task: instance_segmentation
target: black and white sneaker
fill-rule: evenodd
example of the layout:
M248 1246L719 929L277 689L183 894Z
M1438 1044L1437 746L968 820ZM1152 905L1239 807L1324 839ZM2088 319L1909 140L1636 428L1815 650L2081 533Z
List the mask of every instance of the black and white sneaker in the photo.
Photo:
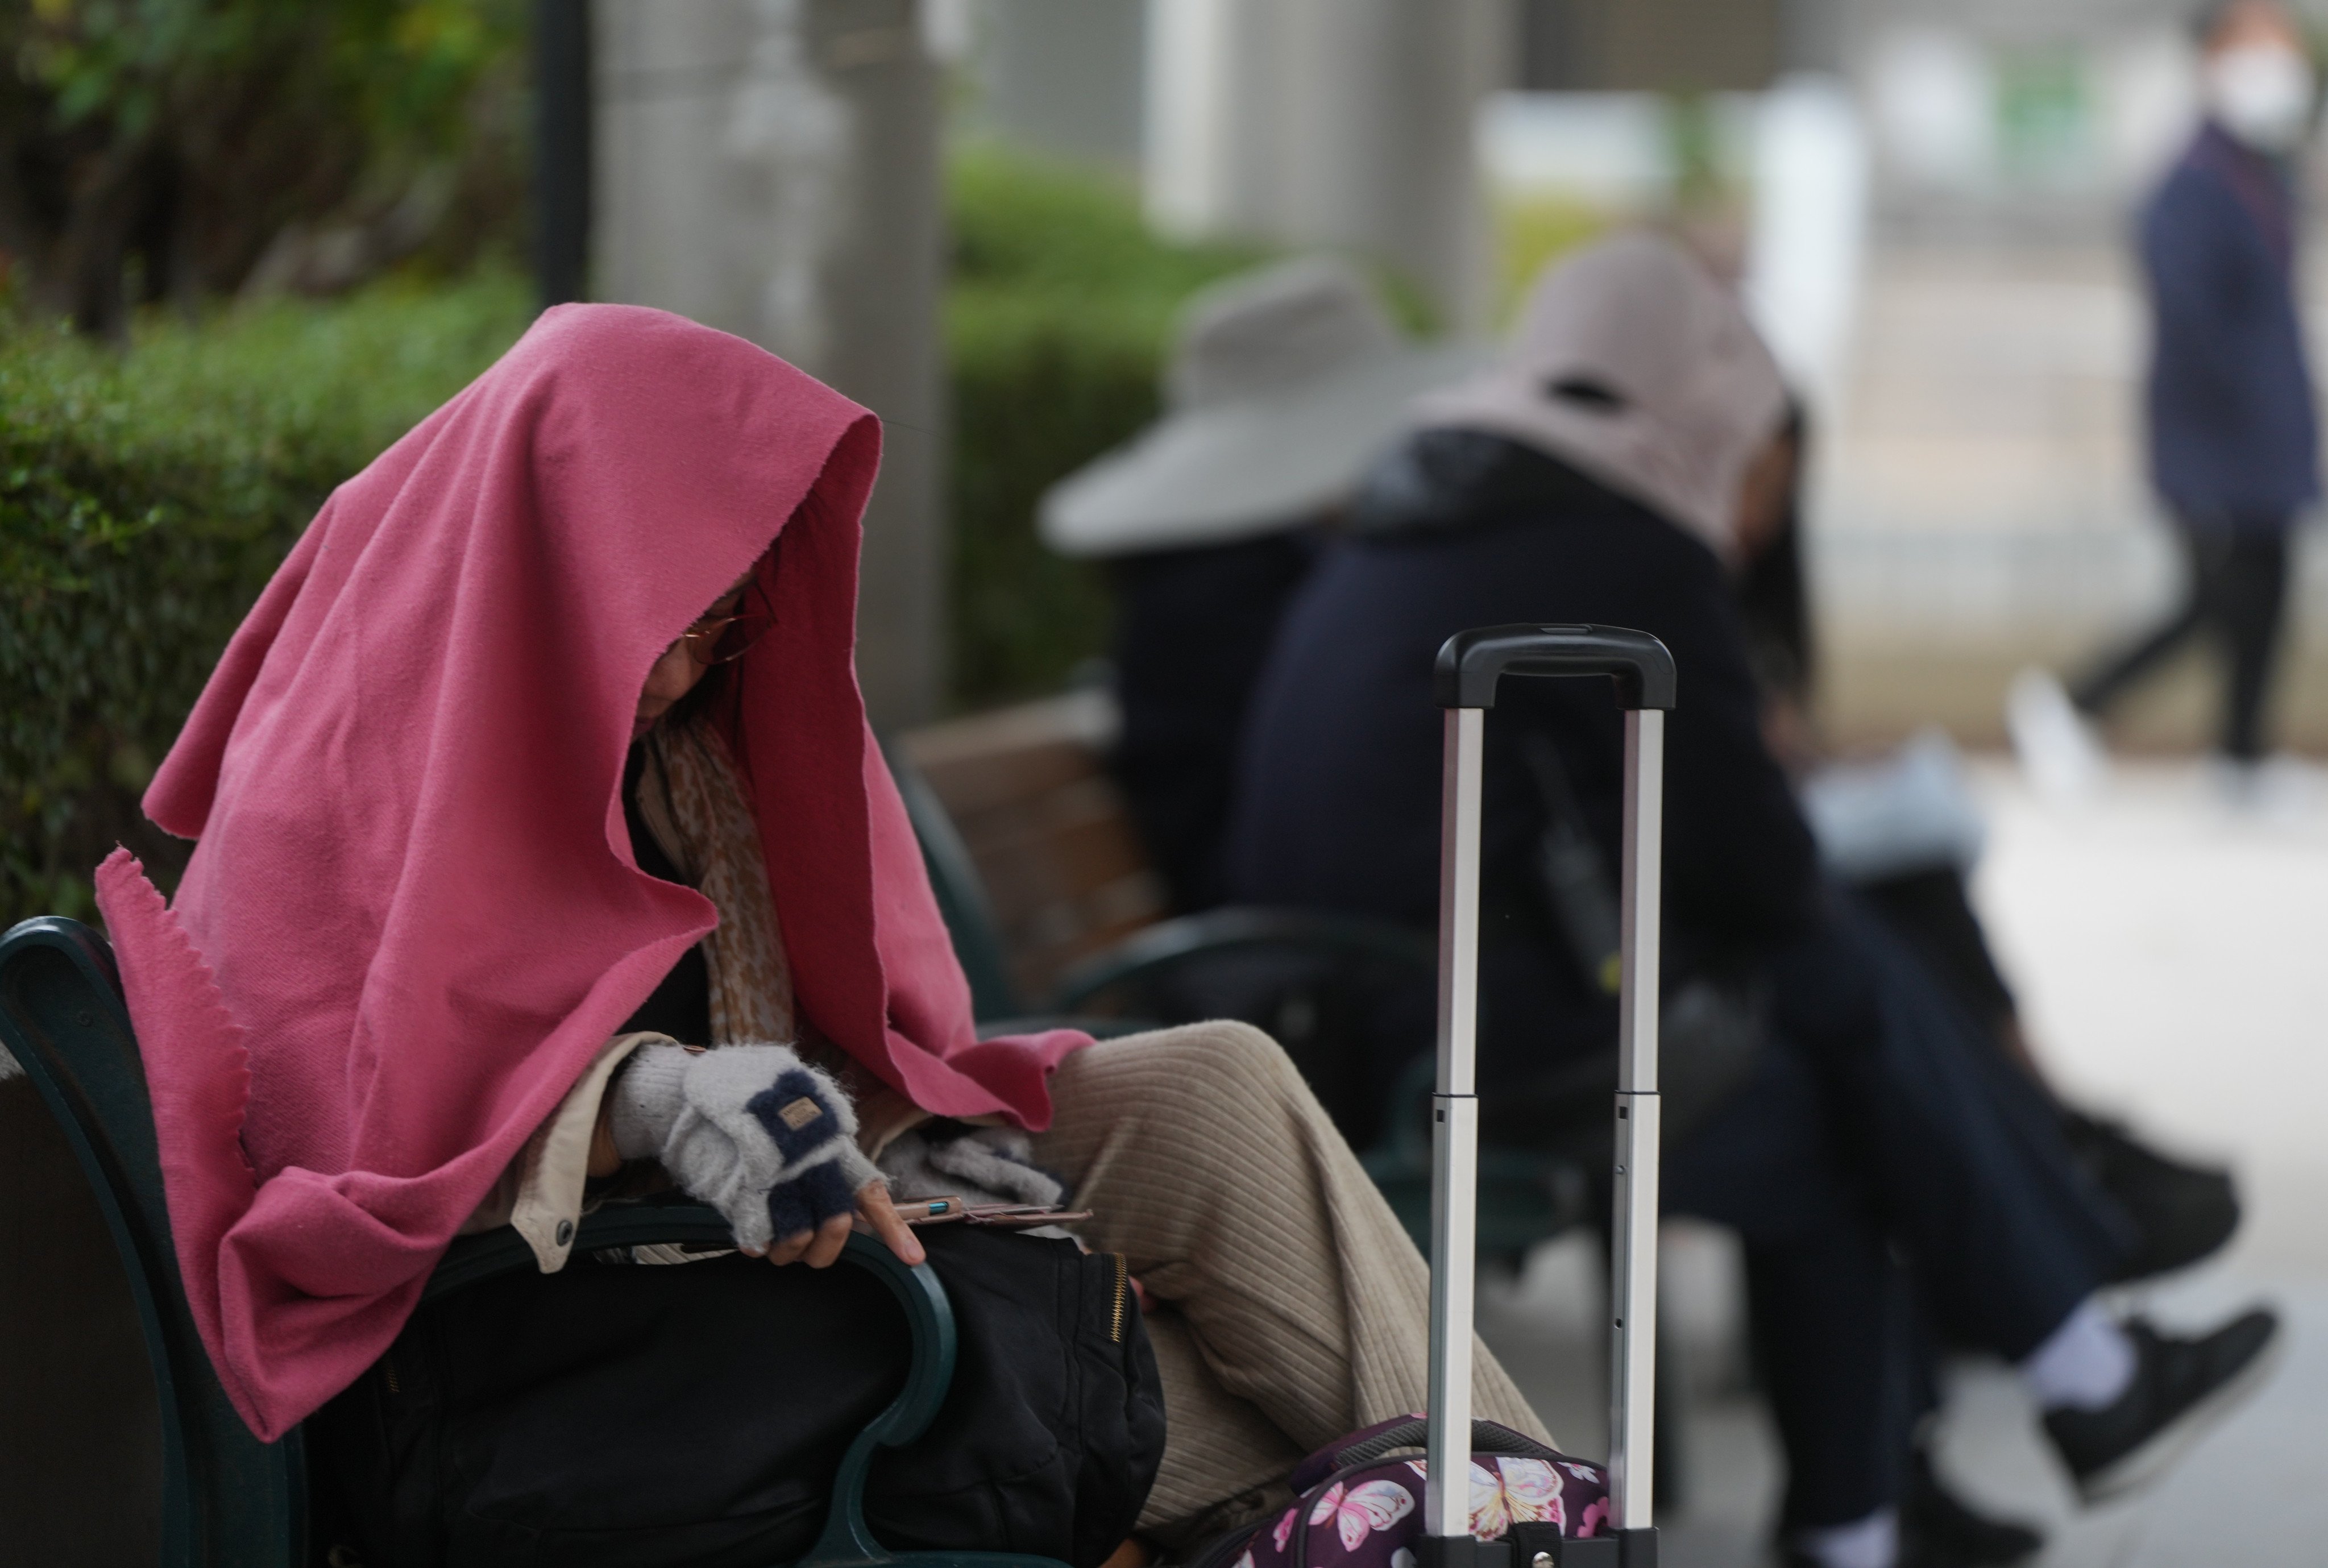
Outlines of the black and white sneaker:
M2114 1404L2097 1410L2058 1409L2045 1415L2045 1428L2088 1503L2098 1502L2145 1484L2172 1464L2205 1430L2261 1385L2270 1369L2278 1338L2278 1319L2271 1310L2255 1308L2200 1338L2183 1338L2162 1334L2145 1319L2133 1318L2124 1326L2136 1350L2137 1366L2129 1386Z
M2035 1557L2044 1545L2044 1535L2023 1523L1985 1516L1950 1491L1937 1471L1928 1452L1920 1447L1914 1452L1907 1493L1901 1505L1898 1568L2013 1568Z
M2175 1160L2140 1141L2124 1125L2070 1110L2063 1114L2063 1131L2072 1156L2134 1222L2140 1235L2137 1245L2115 1273L2112 1283L2147 1279L2190 1266L2220 1251L2238 1229L2242 1214L2236 1185L2228 1169Z

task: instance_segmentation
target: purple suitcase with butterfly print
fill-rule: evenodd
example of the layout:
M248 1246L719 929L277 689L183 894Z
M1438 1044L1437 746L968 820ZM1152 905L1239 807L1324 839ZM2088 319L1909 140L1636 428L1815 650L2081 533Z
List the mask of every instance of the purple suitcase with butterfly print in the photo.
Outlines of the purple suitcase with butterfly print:
M1602 626L1515 624L1458 633L1438 653L1433 694L1444 712L1439 1025L1434 1095L1428 1475L1415 1554L1420 1568L1656 1568L1657 1535L1651 1523L1659 1112L1657 1065L1664 721L1675 700L1676 670L1668 649L1646 633ZM1512 1522L1510 1458L1480 1453L1482 1433L1501 1430L1470 1421L1478 1134L1475 1075L1483 744L1487 717L1504 677L1609 677L1624 719L1624 814L1620 878L1621 967L1611 1253L1612 1346L1610 1438L1603 1512L1589 1530L1579 1516L1554 1533L1546 1522ZM1484 1479L1499 1482L1507 1507L1482 1513L1477 1499ZM1459 1493L1439 1481L1471 1455L1470 1485Z
M1429 1414L1382 1422L1313 1453L1293 1475L1297 1504L1271 1522L1205 1554L1206 1568L1657 1568L1657 1534L1651 1524L1658 1150L1657 997L1664 717L1674 704L1676 676L1671 654L1657 639L1636 631L1585 625L1507 625L1457 634L1439 652L1433 687L1444 715L1439 1019L1434 1095ZM1624 717L1625 782L1621 910L1622 958L1614 1170L1610 1458L1605 1469L1560 1454L1500 1425L1470 1419L1478 1139L1475 1075L1483 744L1487 714L1506 675L1610 677ZM1451 1491L1439 1479L1461 1470L1466 1485Z
M1402 1416L1352 1433L1309 1456L1291 1477L1297 1497L1293 1507L1206 1557L1216 1568L1417 1568L1423 1519L1420 1501L1428 1488L1429 1460L1414 1453L1425 1446L1429 1422L1422 1416ZM1474 1422L1468 1469L1468 1538L1506 1553L1518 1547L1521 1568L1539 1554L1571 1567L1604 1543L1610 1506L1604 1469L1571 1458L1495 1422Z
M1204 1568L1657 1568L1657 1533L1651 1523L1658 1151L1657 1020L1664 720L1676 698L1672 655L1654 636L1615 627L1519 624L1460 633L1439 651L1433 688L1444 717L1439 1022L1434 1097L1429 1414L1383 1422L1311 1454L1294 1473L1295 1507L1203 1554ZM1486 717L1505 675L1610 677L1624 720L1625 791L1620 912L1622 948L1614 1169L1610 1456L1606 1468L1563 1455L1503 1426L1470 1418L1478 1135L1475 1077L1482 769ZM1451 1493L1435 1479L1461 1469L1467 1484Z

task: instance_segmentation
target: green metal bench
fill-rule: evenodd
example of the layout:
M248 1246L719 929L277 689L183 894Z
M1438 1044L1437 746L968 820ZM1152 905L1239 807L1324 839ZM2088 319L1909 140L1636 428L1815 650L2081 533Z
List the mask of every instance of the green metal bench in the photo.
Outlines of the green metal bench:
M99 934L75 921L46 916L23 922L0 938L0 1036L68 1136L109 1225L137 1306L156 1385L163 1423L162 1568L308 1568L305 1455L297 1431L269 1445L256 1439L231 1406L199 1339L176 1266L146 1082L110 948ZM1008 1554L886 1551L874 1538L863 1518L863 1489L876 1449L908 1443L930 1425L950 1388L956 1355L955 1322L943 1285L928 1265L907 1266L870 1237L852 1236L844 1256L881 1279L902 1306L912 1335L912 1358L904 1388L845 1451L821 1538L793 1568L1064 1568L1049 1558ZM714 1210L689 1202L606 1206L582 1219L576 1245L583 1251L647 1244L729 1243L729 1228ZM507 1227L455 1241L429 1278L424 1300L536 1264L530 1249Z

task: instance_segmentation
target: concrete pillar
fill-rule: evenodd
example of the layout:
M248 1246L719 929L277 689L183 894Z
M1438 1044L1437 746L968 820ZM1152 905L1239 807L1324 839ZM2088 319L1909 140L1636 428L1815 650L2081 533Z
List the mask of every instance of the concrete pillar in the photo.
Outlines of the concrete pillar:
M883 470L867 513L859 606L859 675L877 726L909 725L933 714L942 693L944 557L941 509L945 413L938 312L943 259L939 158L939 76L925 45L917 0L597 0L595 48L597 102L594 246L597 297L663 307L756 341L872 408L885 421Z
M962 120L966 129L1041 155L1137 175L1141 157L1145 6L1142 0L983 0L973 14L976 36L969 50L974 97Z
M1166 231L1190 238L1252 236L1290 244L1345 248L1393 267L1422 289L1450 325L1480 326L1488 301L1486 221L1477 175L1473 124L1478 100L1514 70L1517 33L1509 0L1150 0L1147 177L1150 217Z

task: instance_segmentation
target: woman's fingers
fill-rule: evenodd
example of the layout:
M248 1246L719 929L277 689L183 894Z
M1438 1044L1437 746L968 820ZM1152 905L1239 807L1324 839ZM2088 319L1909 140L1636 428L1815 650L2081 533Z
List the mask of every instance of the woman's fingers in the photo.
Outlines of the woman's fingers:
M851 1230L851 1216L845 1212L829 1216L814 1234L806 1250L805 1260L812 1268L822 1269L831 1265L841 1253Z
M829 1216L813 1231L803 1230L775 1240L763 1253L770 1263L781 1265L804 1261L812 1268L826 1268L838 1259L859 1219L899 1258L909 1264L919 1264L926 1259L924 1247L894 1207L885 1182L877 1177L857 1191L855 1215L845 1212Z
M823 1268L834 1261L846 1243L850 1227L850 1216L846 1213L830 1217L815 1231L800 1231L774 1242L762 1254L771 1263L781 1266L805 1260L813 1268Z
M918 1239L896 1209L885 1182L878 1179L868 1181L857 1194L858 1211L875 1234L900 1259L909 1264L918 1264L925 1261L925 1252Z

